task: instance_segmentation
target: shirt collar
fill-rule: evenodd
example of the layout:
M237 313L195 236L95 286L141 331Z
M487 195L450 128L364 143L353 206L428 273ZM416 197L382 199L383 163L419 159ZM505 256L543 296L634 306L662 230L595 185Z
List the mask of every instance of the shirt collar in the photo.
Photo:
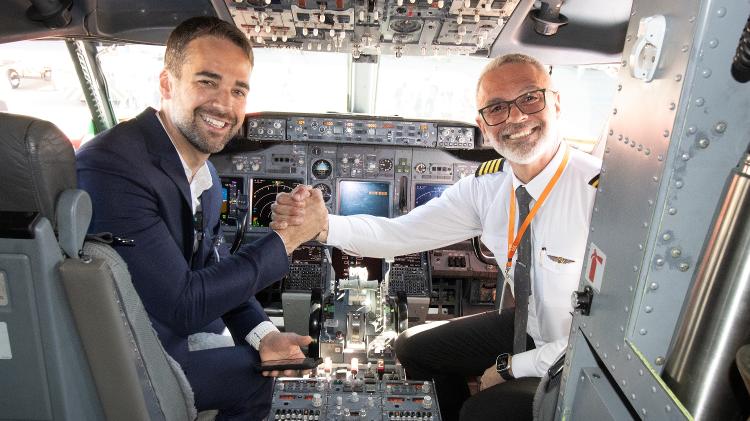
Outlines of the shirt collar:
M565 150L569 147L565 141L561 141L557 151L550 162L545 167L542 171L529 182L524 184L511 170L514 191L520 186L524 185L527 191L535 201L538 199L556 172L565 154Z

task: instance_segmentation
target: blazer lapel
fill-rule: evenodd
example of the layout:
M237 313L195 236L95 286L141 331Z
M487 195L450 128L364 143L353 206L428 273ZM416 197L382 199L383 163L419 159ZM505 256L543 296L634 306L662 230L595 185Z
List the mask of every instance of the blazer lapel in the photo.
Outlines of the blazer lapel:
M155 164L159 165L165 173L175 184L178 188L186 205L190 210L192 207L192 203L190 190L186 175L178 154L163 126L156 115L156 111L152 108L148 108L136 118L145 138L150 140L146 142L146 147L154 158Z

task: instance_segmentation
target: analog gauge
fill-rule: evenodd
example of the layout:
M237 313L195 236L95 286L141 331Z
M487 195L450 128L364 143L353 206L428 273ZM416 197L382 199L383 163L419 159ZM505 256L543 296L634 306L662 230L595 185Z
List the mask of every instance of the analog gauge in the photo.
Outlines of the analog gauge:
M320 183L313 186L313 187L320 190L322 194L324 202L328 203L331 198L331 187L326 184L322 183Z
M414 168L417 173L422 174L426 171L427 167L424 163L417 163Z
M390 159L381 159L379 162L379 170L382 172L388 172L392 171L393 167L393 161Z
M324 179L328 178L331 174L332 170L332 166L330 162L324 159L319 159L313 163L312 168L312 172L313 176L317 179Z

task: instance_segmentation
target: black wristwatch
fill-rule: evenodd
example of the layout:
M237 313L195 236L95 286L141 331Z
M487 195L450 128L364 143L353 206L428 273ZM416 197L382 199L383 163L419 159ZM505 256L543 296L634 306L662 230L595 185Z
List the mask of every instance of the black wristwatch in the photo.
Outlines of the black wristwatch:
M510 367L511 355L507 353L503 353L498 356L496 360L496 370L501 377L506 380L513 380L515 377L511 374Z

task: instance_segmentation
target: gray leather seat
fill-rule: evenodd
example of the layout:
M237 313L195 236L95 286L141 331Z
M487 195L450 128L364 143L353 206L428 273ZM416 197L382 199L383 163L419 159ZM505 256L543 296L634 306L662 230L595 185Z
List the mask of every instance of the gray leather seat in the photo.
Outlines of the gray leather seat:
M132 286L126 265L113 249L103 243L84 241L91 216L91 201L86 193L76 188L75 158L72 146L65 136L51 123L29 117L0 113L0 390L12 392L0 393L0 419L71 420L190 420L196 417L191 390L179 366L163 351L140 301Z

